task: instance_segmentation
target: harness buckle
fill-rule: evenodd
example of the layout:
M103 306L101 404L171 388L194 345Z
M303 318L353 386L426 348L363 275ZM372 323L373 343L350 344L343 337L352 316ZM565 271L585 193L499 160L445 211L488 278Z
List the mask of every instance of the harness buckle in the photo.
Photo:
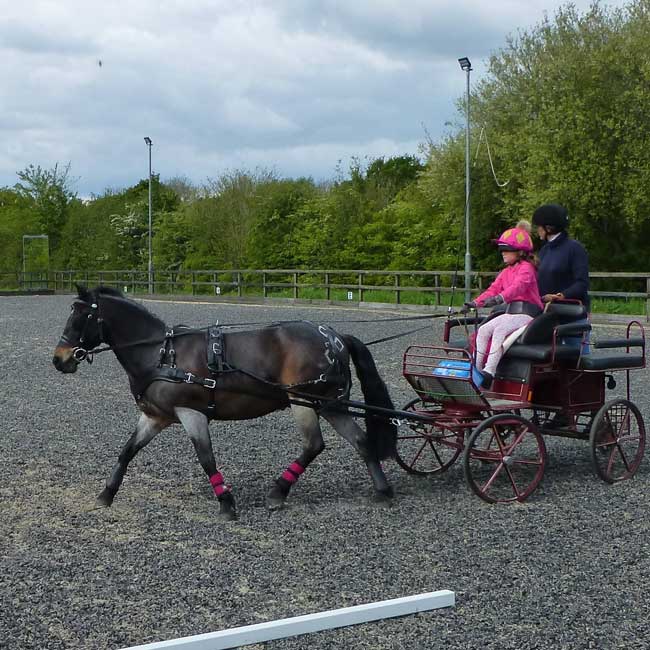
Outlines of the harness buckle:
M193 377L194 377L193 373L192 373L188 371L188 372L185 373L185 378L184 383L188 383L189 384L193 383Z
M215 389L216 387L216 381L217 380L208 378L203 380L203 384L205 388L211 389Z

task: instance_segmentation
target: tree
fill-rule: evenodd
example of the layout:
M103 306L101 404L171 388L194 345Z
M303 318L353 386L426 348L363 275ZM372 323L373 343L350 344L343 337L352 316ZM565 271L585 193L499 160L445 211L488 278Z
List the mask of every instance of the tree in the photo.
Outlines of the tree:
M36 223L42 234L48 234L51 248L56 249L58 245L61 232L67 218L70 204L77 197L72 188L72 180L70 176L70 162L61 169L57 163L51 170L44 169L39 166L30 165L17 173L20 182L14 186L14 190L29 203L36 216Z

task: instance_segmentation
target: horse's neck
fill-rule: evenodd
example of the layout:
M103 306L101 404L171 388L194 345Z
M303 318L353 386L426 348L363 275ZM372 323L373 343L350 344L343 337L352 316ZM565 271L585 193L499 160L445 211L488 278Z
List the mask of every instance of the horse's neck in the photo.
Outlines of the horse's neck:
M165 324L159 319L142 308L123 299L115 298L104 298L100 312L106 327L108 342L114 348L114 352L118 360L129 375L136 376L149 370L156 357L166 329ZM136 345L130 345L140 341L144 343Z

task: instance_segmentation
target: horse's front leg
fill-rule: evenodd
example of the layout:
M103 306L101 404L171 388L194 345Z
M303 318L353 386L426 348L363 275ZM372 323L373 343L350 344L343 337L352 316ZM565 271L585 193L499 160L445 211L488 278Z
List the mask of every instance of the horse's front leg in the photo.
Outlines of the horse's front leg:
M106 483L105 487L98 496L96 502L99 507L110 507L125 475L128 465L138 452L143 448L161 431L169 425L171 421L155 418L142 414L134 431L122 449L118 457L118 461Z
M303 435L303 450L299 457L287 467L280 477L275 481L267 496L267 507L271 510L282 508L291 488L309 465L322 451L325 447L320 427L318 414L311 408L295 405L291 405L292 412L297 425Z
M204 414L192 409L181 407L176 407L175 412L179 420L187 432L194 446L198 459L212 486L214 492L220 503L220 516L227 520L232 520L236 518L236 512L235 501L230 486L225 484L222 474L217 469L210 436L208 418Z
M377 500L383 502L389 502L393 495L393 490L386 477L380 462L372 457L368 450L368 440L366 432L357 424L352 416L341 413L329 412L331 413L323 413L323 417L327 420L338 433L352 444L362 457L366 465L373 483Z

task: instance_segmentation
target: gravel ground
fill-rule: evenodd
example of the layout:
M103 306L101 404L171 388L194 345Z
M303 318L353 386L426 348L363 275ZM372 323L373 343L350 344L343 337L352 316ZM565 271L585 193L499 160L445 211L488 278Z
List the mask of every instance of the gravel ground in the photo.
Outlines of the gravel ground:
M138 415L121 368L109 352L70 377L54 371L51 355L68 314L70 296L0 297L0 370L3 377L3 429L0 438L0 649L112 649L444 588L456 591L457 607L398 619L268 643L266 649L473 648L646 648L650 637L649 558L646 496L650 486L647 460L633 481L610 487L593 476L586 442L547 438L549 462L543 484L524 505L490 506L471 494L463 479L461 462L434 480L408 476L392 461L385 466L397 494L392 509L373 504L365 468L346 443L324 425L327 448L296 486L285 510L270 514L263 505L268 484L297 454L301 444L287 412L252 421L212 424L213 444L227 481L233 483L241 518L227 525L216 520L217 504L186 435L177 425L164 432L134 460L111 510L89 511ZM145 302L171 325L180 322L203 326L218 319L223 323L306 318L327 323L367 341L414 327L413 323L377 323L391 313L309 307ZM429 330L372 348L396 405L414 396L401 374L401 356L408 343L438 342L442 326ZM648 417L647 371L635 373L633 398ZM372 319L369 325L334 321Z

